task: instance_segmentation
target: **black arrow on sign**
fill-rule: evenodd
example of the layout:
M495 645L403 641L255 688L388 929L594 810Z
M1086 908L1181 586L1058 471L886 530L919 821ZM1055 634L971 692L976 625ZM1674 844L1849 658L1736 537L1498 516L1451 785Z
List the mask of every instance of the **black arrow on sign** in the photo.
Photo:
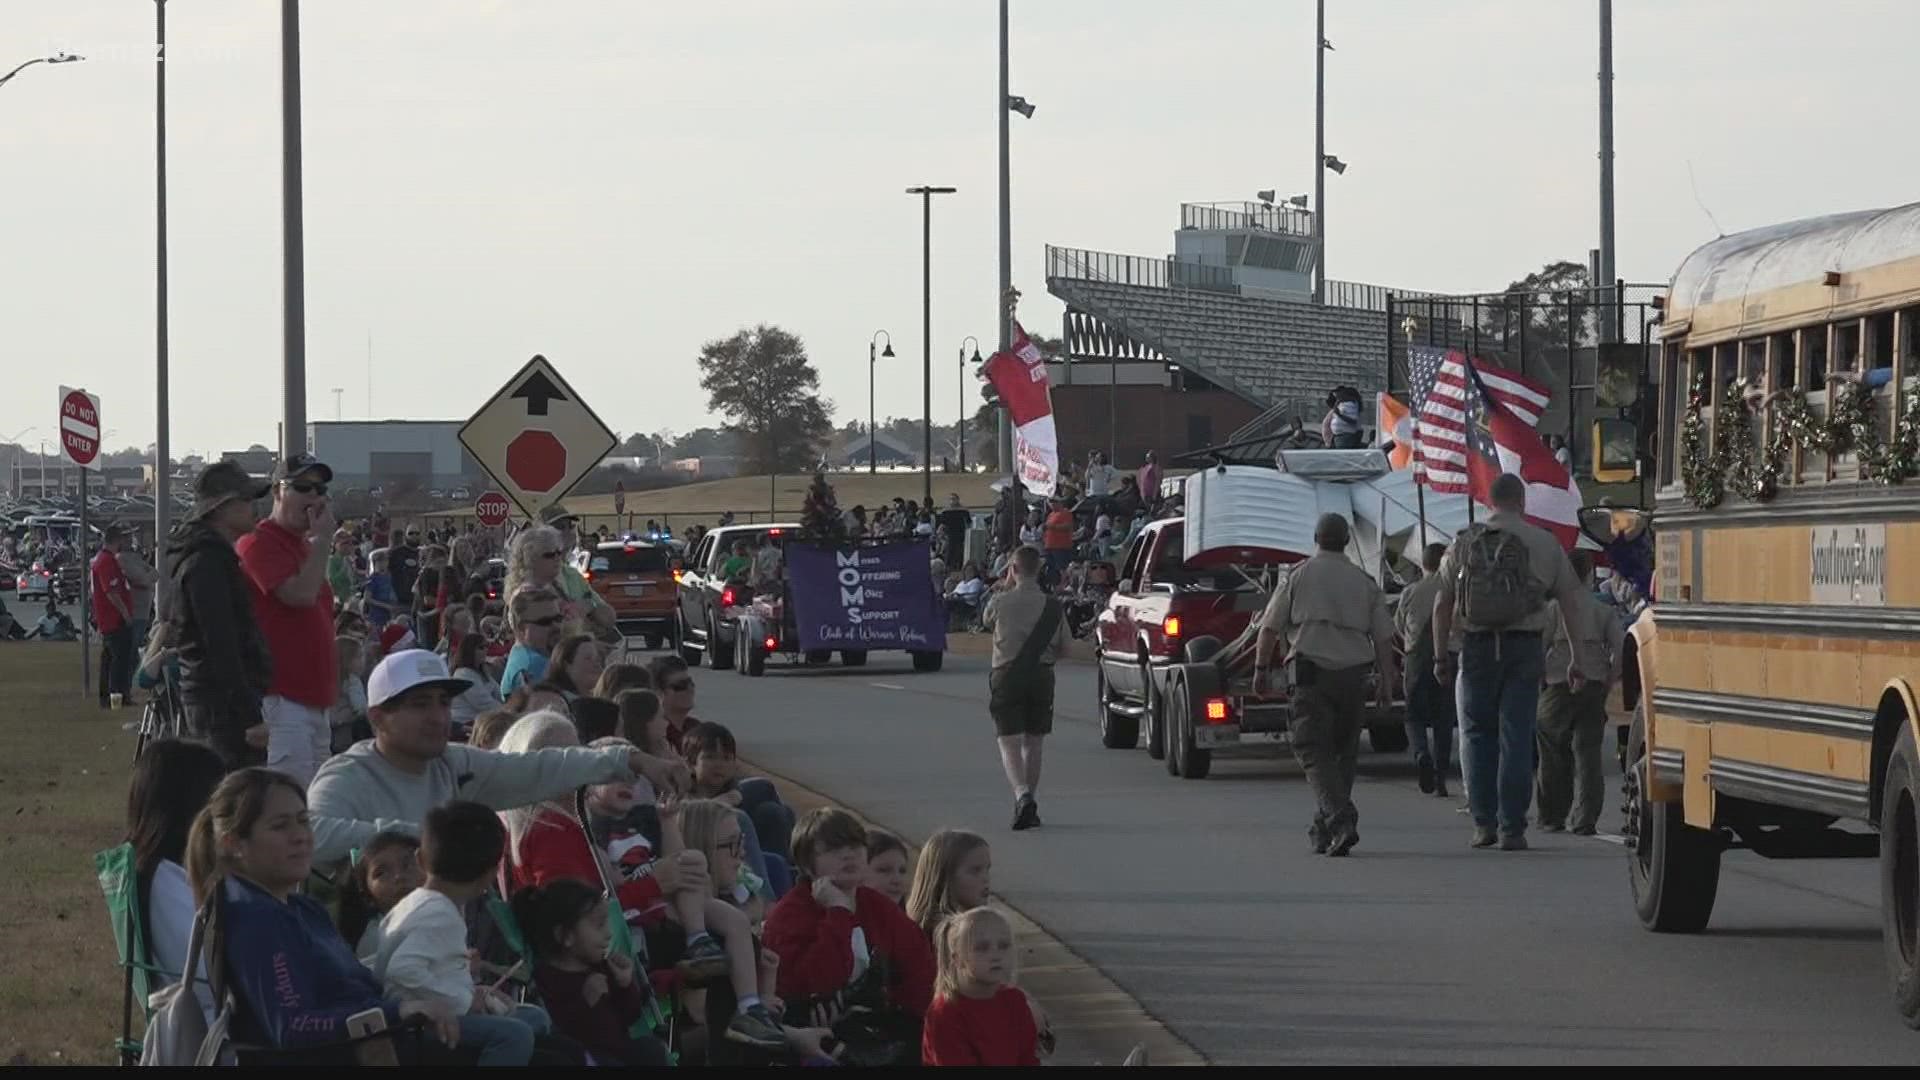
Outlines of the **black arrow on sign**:
M543 416L548 414L548 405L550 401L566 401L570 399L542 372L536 372L516 389L510 397L517 399L525 399L527 403L527 415L532 416Z

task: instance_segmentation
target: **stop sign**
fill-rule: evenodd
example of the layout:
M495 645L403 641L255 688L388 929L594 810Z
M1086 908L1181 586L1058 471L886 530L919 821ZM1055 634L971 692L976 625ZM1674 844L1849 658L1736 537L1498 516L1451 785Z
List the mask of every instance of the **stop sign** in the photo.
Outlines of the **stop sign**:
M499 492L489 491L482 494L476 501L474 507L478 523L487 527L497 527L505 524L510 513L511 506L506 496Z
M101 438L99 413L90 395L81 390L71 390L62 399L60 413L60 428L62 444L70 460L82 468L91 465L97 457Z
M565 476L567 459L565 446L552 433L542 430L527 430L516 436L508 445L506 456L506 471L515 485L528 492L544 492L554 489Z

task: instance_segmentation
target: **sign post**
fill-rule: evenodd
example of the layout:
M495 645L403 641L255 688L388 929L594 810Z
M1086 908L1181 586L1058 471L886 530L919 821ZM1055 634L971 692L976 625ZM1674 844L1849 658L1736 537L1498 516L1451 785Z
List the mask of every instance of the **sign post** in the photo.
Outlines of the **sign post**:
M536 355L475 412L458 434L462 445L499 485L500 492L532 520L538 521L540 510L561 500L618 443L614 434L582 400L543 356Z
M80 482L78 535L76 539L80 586L80 610L78 622L80 628L83 698L88 694L91 685L90 582L88 507L88 468L98 457L103 431L98 397L80 389L60 386L59 427L61 454L78 468ZM56 570L50 588L57 596L59 584ZM104 669L99 676L105 680L108 674Z

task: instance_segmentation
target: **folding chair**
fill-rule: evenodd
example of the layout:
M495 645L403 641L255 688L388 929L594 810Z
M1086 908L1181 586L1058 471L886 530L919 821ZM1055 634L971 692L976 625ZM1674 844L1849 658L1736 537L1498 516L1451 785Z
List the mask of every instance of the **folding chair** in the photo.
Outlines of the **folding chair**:
M95 855L96 873L106 900L115 937L119 964L123 969L122 1033L114 1046L123 1065L138 1065L143 1045L133 1030L133 1015L137 1001L143 1024L150 1018L148 1004L152 991L162 983L178 977L153 965L144 912L140 908L134 848L129 841Z

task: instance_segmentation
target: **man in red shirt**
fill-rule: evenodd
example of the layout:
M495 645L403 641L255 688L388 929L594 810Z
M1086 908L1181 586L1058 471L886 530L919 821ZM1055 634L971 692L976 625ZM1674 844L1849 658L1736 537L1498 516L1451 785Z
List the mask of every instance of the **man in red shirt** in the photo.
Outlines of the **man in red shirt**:
M94 621L102 636L97 700L102 708L111 707L110 694L119 694L123 702L129 692L134 666L134 649L130 584L119 563L118 553L125 545L126 533L120 525L108 525L103 535L101 547L90 565L91 609Z
M327 714L339 691L332 616L333 598L326 580L327 542L337 525L326 497L332 469L309 454L301 453L288 456L274 474L274 511L235 545L249 584L256 617L273 660L271 682L261 707L268 734L267 766L286 773L305 785L330 753L331 731Z
M1043 525L1043 539L1047 560L1047 584L1050 589L1057 585L1072 559L1074 547L1075 519L1067 501L1057 496Z

